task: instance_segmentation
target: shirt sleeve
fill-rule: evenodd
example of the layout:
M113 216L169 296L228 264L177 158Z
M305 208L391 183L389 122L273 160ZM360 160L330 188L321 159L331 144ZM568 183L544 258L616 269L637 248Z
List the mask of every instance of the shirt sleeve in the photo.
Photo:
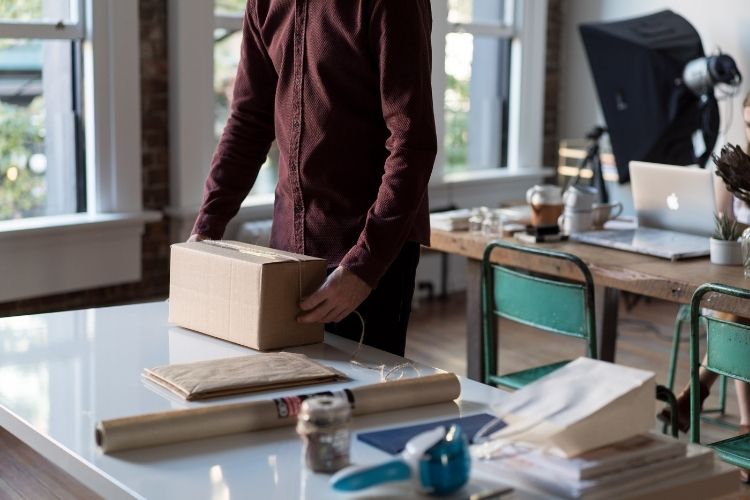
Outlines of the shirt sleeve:
M374 287L400 251L413 225L417 212L425 197L437 150L437 143L433 110L431 84L431 47L430 38L432 22L429 0L373 0L370 27L370 43L378 65L382 112L389 134L385 146L389 153L385 163L383 176L376 200L368 211L365 226L356 244L341 261L341 265Z
M243 30L240 59L235 81L231 109L226 125L213 157L210 171L204 187L203 201L192 232L216 239L220 239L229 220L236 214L255 181L261 166L265 161L274 138L274 104L277 74L264 46L251 11L252 2L248 2L243 23Z

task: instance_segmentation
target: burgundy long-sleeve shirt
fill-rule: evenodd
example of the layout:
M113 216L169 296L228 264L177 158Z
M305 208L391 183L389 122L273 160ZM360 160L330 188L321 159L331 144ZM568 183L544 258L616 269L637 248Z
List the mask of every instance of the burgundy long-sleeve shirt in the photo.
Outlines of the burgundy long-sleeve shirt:
M280 149L279 180L275 193L271 247L328 259L329 266L342 265L374 287L407 240L429 245L427 186L437 150L431 91L431 13L429 0L249 0L245 14L241 53L230 115L215 153L193 233L219 239L252 186L275 138Z

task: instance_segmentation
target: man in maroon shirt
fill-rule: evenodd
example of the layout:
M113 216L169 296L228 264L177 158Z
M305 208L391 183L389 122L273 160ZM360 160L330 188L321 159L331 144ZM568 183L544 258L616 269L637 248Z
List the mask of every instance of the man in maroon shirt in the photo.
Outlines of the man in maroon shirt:
M328 259L329 277L319 289L301 302L300 322L327 322L329 330L358 340L362 326L352 312L357 309L366 322L365 343L403 356L420 243L429 244L427 187L437 148L432 104L430 35L432 22L429 0L248 0L243 27L243 39L230 116L213 159L211 171L205 185L204 199L190 239L221 238L228 220L235 215L254 182L274 139L280 148L279 181L276 187L271 247Z

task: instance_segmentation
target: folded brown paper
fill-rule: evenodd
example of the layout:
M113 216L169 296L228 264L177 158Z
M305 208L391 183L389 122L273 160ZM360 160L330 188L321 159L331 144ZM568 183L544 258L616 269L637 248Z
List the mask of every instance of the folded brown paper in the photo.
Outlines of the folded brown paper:
M143 377L175 393L188 400L198 400L231 395L300 386L346 379L342 373L313 361L303 354L280 352L211 360L198 362L163 366L151 369L145 369Z
M141 415L101 421L96 428L96 442L105 453L180 442L278 427L294 425L301 401L316 394L303 395L233 404L217 405ZM442 373L422 377L404 379L351 388L335 393L350 400L353 416L448 402L460 396L460 381L454 373Z

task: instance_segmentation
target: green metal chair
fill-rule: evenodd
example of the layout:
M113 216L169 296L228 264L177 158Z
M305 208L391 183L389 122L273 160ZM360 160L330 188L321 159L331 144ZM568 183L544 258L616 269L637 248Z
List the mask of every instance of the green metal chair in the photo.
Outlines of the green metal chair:
M698 287L692 298L690 312L691 332L690 345L691 375L691 442L700 444L700 407L699 370L700 366L699 345L699 328L701 319L706 322L706 341L707 359L705 368L719 374L750 383L750 326L718 319L701 313L701 301L707 293L726 295L744 300L750 300L750 291L720 284L709 283ZM750 433L707 445L726 462L744 468L750 468Z
M667 387L670 391L674 391L675 377L683 327L690 324L690 305L682 305L679 310L676 318L675 323L669 369ZM725 414L726 404L726 391L727 381L725 375L720 376L719 406L714 408L703 408L701 418L704 420L723 427L736 428L736 426L721 419ZM709 418L708 414L718 414L720 418Z
M571 361L566 360L506 374L497 374L497 344L493 322L497 316L557 334L580 338L586 342L588 356L597 359L596 331L593 278L586 264L575 255L549 249L522 246L498 240L488 243L483 254L481 283L484 365L482 381L487 384L514 389L518 389L552 372ZM492 263L490 259L492 251L498 248L570 262L579 269L583 282L573 282L559 278L535 274ZM671 432L674 437L678 435L676 400L671 390L659 385L656 389L656 398L668 404L672 410Z
M597 358L593 278L586 264L575 255L549 249L521 246L502 241L492 241L485 248L482 264L482 300L484 360L483 383L514 389L518 389L567 364L570 360L562 361L502 375L497 373L497 346L493 323L498 316L550 332L582 339L586 344L588 357ZM573 263L580 271L583 279L582 283L520 271L512 268L491 263L490 255L496 248L556 259Z

